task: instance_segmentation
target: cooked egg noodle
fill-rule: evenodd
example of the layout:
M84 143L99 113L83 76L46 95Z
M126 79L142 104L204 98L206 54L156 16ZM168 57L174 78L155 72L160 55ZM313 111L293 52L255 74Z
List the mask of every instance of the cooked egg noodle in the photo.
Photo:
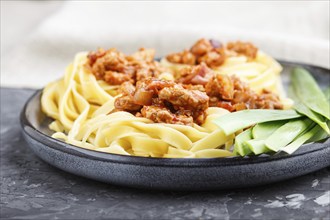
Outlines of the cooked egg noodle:
M225 157L234 155L230 148L233 143L234 135L225 135L223 131L212 122L212 120L230 112L224 109L212 107L207 110L208 117L202 126L196 124L189 126L173 124L158 123L154 123L150 120L142 117L137 117L127 112L121 111L109 114L114 108L114 101L117 95L118 86L111 86L102 81L96 79L94 75L84 66L87 61L87 53L80 53L76 55L73 63L67 67L64 78L60 80L47 85L43 91L41 102L43 112L54 120L49 126L51 130L56 132L51 136L82 148L116 154L152 157L181 158L192 158Z

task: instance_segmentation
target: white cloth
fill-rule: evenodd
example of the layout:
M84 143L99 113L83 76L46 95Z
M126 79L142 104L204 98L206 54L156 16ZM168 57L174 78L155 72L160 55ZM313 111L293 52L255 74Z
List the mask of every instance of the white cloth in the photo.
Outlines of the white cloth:
M330 68L329 47L329 2L300 1L287 2L283 1L275 2L270 1L260 2L119 2L98 2L74 1L66 3L54 14L46 19L25 41L18 44L16 48L2 58L1 73L1 86L27 87L38 88L62 76L67 65L72 61L75 54L80 51L94 50L98 47L108 48L115 47L124 52L129 53L134 51L140 47L151 47L156 49L158 58L170 52L180 51L191 46L193 42L202 37L219 39L224 42L231 40L251 41L265 52L277 58L292 61L298 61Z

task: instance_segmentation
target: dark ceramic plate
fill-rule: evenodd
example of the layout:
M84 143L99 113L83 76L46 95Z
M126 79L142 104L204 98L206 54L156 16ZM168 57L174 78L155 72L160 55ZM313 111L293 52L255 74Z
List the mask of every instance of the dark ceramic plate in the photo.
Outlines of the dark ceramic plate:
M175 159L153 158L126 156L93 151L80 148L50 137L51 131L47 128L50 121L42 112L40 106L40 99L41 91L37 91L27 102L21 114L21 122L23 134L31 149L42 159L52 165L68 172L81 176L113 184L142 188L172 190L206 190L245 187L271 183L303 175L312 172L330 165L330 139L317 143L303 145L293 155L279 154L269 156L265 155L252 157L213 158L209 159ZM287 85L291 68L295 66L302 66L309 69L322 87L329 86L330 80L329 70L322 68L308 65L285 62L281 62L284 68L283 75L284 84Z

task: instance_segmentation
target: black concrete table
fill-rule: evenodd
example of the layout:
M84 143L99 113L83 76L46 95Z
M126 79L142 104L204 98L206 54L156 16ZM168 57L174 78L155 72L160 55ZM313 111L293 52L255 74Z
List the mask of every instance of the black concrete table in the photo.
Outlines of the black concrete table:
M66 173L47 164L34 155L22 138L19 123L19 113L25 101L35 91L31 90L24 90L1 88L1 218L6 219L14 218L19 219L120 219L330 219L330 213L329 199L330 193L330 167L314 173L290 180L270 185L253 188L222 191L204 192L164 192L140 190L111 185L87 179Z

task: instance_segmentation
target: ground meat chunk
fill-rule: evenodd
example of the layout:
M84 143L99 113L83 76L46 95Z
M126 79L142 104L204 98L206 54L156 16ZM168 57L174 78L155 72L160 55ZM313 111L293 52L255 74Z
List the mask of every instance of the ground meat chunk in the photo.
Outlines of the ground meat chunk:
M210 69L207 67L205 63L201 63L201 64L197 66L189 67L184 68L179 71L177 80L175 80L179 83L185 84L200 85L206 85L207 83L214 74L214 72Z
M214 69L222 65L227 57L230 56L244 55L250 60L255 59L259 50L253 44L246 42L236 41L238 42L230 42L224 47L220 42L213 39L207 40L203 38L197 41L189 50L185 50L182 52L174 53L165 57L169 62L183 64L193 65L197 65L203 62L209 67Z
M170 54L166 57L168 61L172 62L173 63L178 63L191 65L195 65L196 63L196 58L194 54L187 50L185 50L182 52Z
M162 89L159 93L159 99L167 103L171 104L169 109L173 109L176 114L182 115L191 116L197 124L202 124L206 117L205 111L207 110L209 102L209 97L205 93L198 90L191 90L185 89L180 85L176 85L173 87L169 87Z
M248 85L235 76L230 76L217 74L206 84L205 88L206 94L210 97L209 106L218 107L224 108L232 112L247 109L282 109L283 107L277 95L269 91L265 90L260 94L255 93L254 91L250 89Z
M141 105L150 105L152 104L152 100L154 96L155 92L152 90L147 88L148 84L147 82L148 80L144 80L146 81L138 81L136 87L136 89L134 93L133 99L135 103L139 103ZM152 79L148 79L150 80Z
M157 77L161 72L165 71L158 62L154 61L154 57L155 51L151 49L146 49L142 48L137 52L132 55L127 56L113 48L108 50L100 49L95 52L90 52L87 57L88 57L88 61L85 66L95 75L97 79L103 80L112 85L120 85L124 82L129 81L134 84L138 81L146 78L153 77Z
M276 109L281 109L283 108L283 104L279 102L279 96L266 89L263 89L262 93L261 94L258 98L260 99L258 100L265 100L265 105L260 108L271 109L269 108Z
M124 54L121 53L114 49L109 49L111 50L106 51L103 49L99 49L98 51L89 53L88 56L89 61L88 63L91 70L98 80L99 79L104 79L107 71L108 73L108 79L112 79L111 74L112 76L112 72L126 74L129 78L133 77L134 72L127 68L127 62L126 62Z
M248 57L250 59L255 59L257 55L258 49L251 43L238 41L236 42L230 42L227 44L227 48L228 50L236 52L238 54L244 55Z
M103 48L99 48L96 52L92 52L87 55L88 61L89 61L89 65L91 65L91 66L95 63L97 59L103 57L106 53L106 52Z
M130 112L134 112L139 111L142 107L142 106L134 102L132 97L133 97L135 90L135 86L129 82L124 82L121 86L118 91L118 92L123 95L115 99L114 105L116 110L122 110Z
M198 63L206 62L204 63L206 63L208 67L213 68L219 67L220 66L224 63L225 59L225 52L223 48L218 48L216 49L215 49L206 53L206 54L198 58Z
M127 59L130 60L144 61L149 62L153 62L154 60L155 54L155 50L153 49L140 48L139 51L136 52L130 56L127 56Z
M115 100L115 108L118 110L123 110L136 113L137 116L142 116L150 119L156 122L160 122L176 124L183 124L190 125L194 122L199 124L203 123L206 117L206 111L208 107L209 98L205 93L198 90L186 89L183 86L172 81L163 80L152 78L150 78L145 80L139 81L133 91L133 85L125 82L120 89L123 95Z
M152 92L157 93L162 89L167 87L171 87L176 85L176 83L172 81L167 80L163 80L152 78L150 78L143 81L142 80L139 88L143 88L142 87L149 91L154 91Z
M176 85L172 87L168 87L161 90L158 95L159 99L168 101L168 102L172 104L174 108L183 108L187 110L205 110L208 108L208 104L209 98L206 94L198 90L191 90L185 89L180 85Z
M202 92L205 92L205 89L203 85L198 85L186 84L182 84L183 88L191 90L198 90Z
M118 91L119 94L128 95L133 95L135 91L135 86L130 82L124 82L120 87Z
M193 124L193 118L189 116L183 114L177 113L172 113L171 111L164 107L154 106L144 106L141 110L141 116L149 119L157 123L162 123L179 124L192 126Z
M141 105L134 103L132 99L129 96L126 95L116 98L114 105L116 109L121 110L127 111L130 112L134 112L139 111L142 107Z
M172 81L162 80L151 78L140 81L138 81L136 87L133 98L135 103L137 103L141 105L151 105L154 99L158 97L158 94L160 90L166 87L174 86L176 84Z
M120 85L125 82L127 81L132 82L134 82L131 76L128 74L112 71L105 71L105 73L103 79L108 83L112 85Z
M225 75L215 74L212 79L209 81L208 82L205 87L206 92L209 96L216 97L217 97L224 100L229 100L233 99L234 95L234 85L232 80L229 76Z
M135 56L136 57L141 57L136 59L140 60L137 62L133 62L136 72L136 82L142 80L155 77L157 78L160 74L167 71L165 68L160 65L160 63L153 60L154 58L154 52L155 51L151 52L142 51L142 54L140 55L136 55L139 52L135 53ZM141 59L144 59L148 62L145 62ZM148 54L143 54L146 53Z
M184 52L174 53L167 56L166 57L166 58L169 62L182 64L195 65L199 64L203 62L208 66L212 68L215 68L222 65L224 63L226 55L225 56L225 51L221 43L215 40L207 40L203 38L199 40L191 47L189 51L187 50L182 51Z
M206 53L210 51L214 48L210 41L211 40L202 39L198 40L190 49L191 53L192 53L196 56L202 56L206 54Z

